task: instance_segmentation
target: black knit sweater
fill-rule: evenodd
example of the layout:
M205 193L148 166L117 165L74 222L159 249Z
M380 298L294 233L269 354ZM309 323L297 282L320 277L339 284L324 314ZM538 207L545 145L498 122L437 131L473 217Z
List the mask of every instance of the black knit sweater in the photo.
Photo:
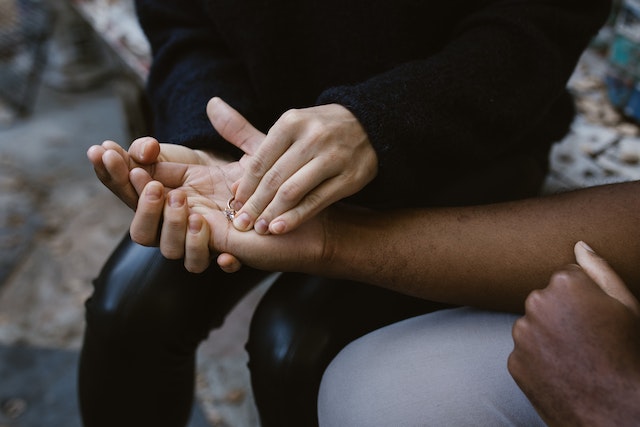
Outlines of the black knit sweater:
M285 110L329 103L343 104L360 120L379 156L379 176L362 192L370 203L405 200L418 184L427 196L430 188L438 188L447 168L462 168L514 152L546 152L550 144L564 134L573 116L572 102L565 87L581 53L607 17L610 0L311 0L136 0L139 18L153 48L153 63L148 83L148 92L155 119L155 136L162 140L198 148L234 151L232 147L218 136L209 123L204 108L211 97L220 96L265 132Z

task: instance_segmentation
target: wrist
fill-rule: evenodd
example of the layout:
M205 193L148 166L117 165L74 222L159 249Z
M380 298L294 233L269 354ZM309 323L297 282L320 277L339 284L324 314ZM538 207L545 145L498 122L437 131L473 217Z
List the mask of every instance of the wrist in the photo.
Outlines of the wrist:
M369 237L371 230L378 229L373 222L377 221L375 213L368 211L364 215L365 209L338 204L323 212L322 225L323 237L322 248L317 265L319 273L330 276L353 280L363 280L367 275L367 269L370 265L362 255L374 250L372 246L373 241Z

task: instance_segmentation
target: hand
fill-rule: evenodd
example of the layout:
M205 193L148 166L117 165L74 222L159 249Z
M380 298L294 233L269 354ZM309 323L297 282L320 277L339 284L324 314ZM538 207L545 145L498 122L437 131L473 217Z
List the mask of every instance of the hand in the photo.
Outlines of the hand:
M525 302L526 314L514 324L513 333L515 346L508 362L509 371L548 425L566 425L623 426L640 424L640 409L637 404L640 394L640 305L619 277L606 262L580 241L575 247L575 254L579 265L569 265L554 274L547 288L532 292Z
M99 158L98 165L105 170L104 180L112 191L136 210L130 229L130 234L133 241L146 246L159 246L162 253L168 259L184 259L185 268L192 272L202 272L210 263L208 250L186 249L191 248L207 247L208 235L197 234L203 241L193 243L193 233L186 234L185 224L172 221L174 211L189 213L216 211L223 210L231 195L230 185L240 176L241 170L238 162L221 162L184 147L167 144L159 144L154 138L145 138L134 141L128 152L113 142L106 143L107 149L96 147L91 150L90 155ZM144 209L140 209L140 199L149 204L154 202L161 208L160 215L148 215ZM183 159L187 163L157 161L161 158ZM228 262L239 264L231 255L227 254ZM146 186L155 178L163 182L154 181L154 185ZM168 151L167 155L160 157L159 153ZM162 207L167 215L162 218ZM168 202L164 208L165 194ZM180 192L171 192L176 187Z
M163 188L158 194L157 188L150 188L148 196L164 198L164 194L174 188L181 188L189 194L189 205L183 205L183 198L170 198L171 202L168 209L187 209L192 212L214 208L224 209L231 194L230 187L241 175L241 163L250 156L248 150L259 144L261 140L255 140L256 134L248 134L246 130L251 127L236 111L222 102L207 105L207 113L213 125L223 137L240 147L245 143L247 154L238 162L233 162L210 153L171 144L160 144L155 139L147 137L134 141L128 152L113 141L107 141L101 146L94 146L89 149L88 155L100 180L113 192L132 208L137 209L139 195L145 185L153 179L162 180ZM167 258L176 259L185 254L185 266L190 271L203 271L209 263L208 259L203 260L200 251L184 251L185 238L174 241L162 237L164 229L177 225L166 222L158 221L154 224L144 220L142 214L136 214L130 230L133 240L144 245L159 245L162 252ZM221 254L221 257L239 268L237 260L231 254ZM162 222L162 230L157 227Z
M335 103L305 109L288 111L275 123L244 167L244 171L235 191L235 206L240 208L233 225L240 230L248 230L253 227L259 233L282 234L292 230L331 204L360 190L377 175L377 156L364 130L356 118L345 108Z
M91 146L87 152L87 156L93 165L95 173L102 183L131 208L135 210L137 203L138 195L130 180L130 170L139 167L148 167L157 162L172 162L198 165L223 166L231 161L211 152L206 152L172 144L160 144L154 138L144 137L136 140L132 143L128 151L115 142L107 140L100 145Z
M199 191L184 187L170 191L165 197L163 184L157 181L150 181L140 192L140 197L132 226L140 232L144 229L152 239L162 221L162 226L160 247L164 251L178 251L184 248L185 260L189 260L191 267L204 269L209 264L210 254L221 253L216 260L221 269L227 272L236 272L243 263L258 269L270 271L303 271L308 272L321 271L327 247L326 229L329 213L326 211L308 221L293 232L282 235L259 235L253 229L247 232L237 231L218 208L199 201L202 195ZM233 252L237 257L228 255ZM193 204L198 208L190 208Z

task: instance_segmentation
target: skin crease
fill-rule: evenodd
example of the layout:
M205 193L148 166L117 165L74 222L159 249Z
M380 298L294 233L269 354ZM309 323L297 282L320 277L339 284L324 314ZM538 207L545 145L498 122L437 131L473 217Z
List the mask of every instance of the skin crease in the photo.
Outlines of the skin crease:
M640 182L602 186L551 196L492 205L414 210L379 213L335 205L285 235L260 235L254 231L240 232L222 214L232 183L241 175L242 161L207 166L198 153L174 152L152 139L134 141L128 153L119 148L92 148L89 155L98 173L121 198L140 193L131 230L140 244L159 244L163 251L176 258L183 253L186 267L196 271L206 268L212 254L226 271L237 271L243 263L261 269L279 271L300 271L353 279L437 301L502 310L525 311L525 317L514 326L515 349L509 361L510 372L549 425L636 425L639 373L637 288L640 281L640 225L636 219L640 202ZM230 115L225 123L226 137L242 139L249 137ZM612 262L618 277L602 258L574 243L582 238L590 243ZM167 161L182 156L195 164ZM215 188L220 181L226 184L220 193ZM225 111L220 111L216 120L222 120ZM165 160L154 163L162 154Z
M546 289L532 292L527 299L525 315L514 323L513 332L515 347L508 360L508 370L549 426L634 426L640 423L640 305L620 278L605 261L581 241L574 248L579 265L568 265L554 273Z

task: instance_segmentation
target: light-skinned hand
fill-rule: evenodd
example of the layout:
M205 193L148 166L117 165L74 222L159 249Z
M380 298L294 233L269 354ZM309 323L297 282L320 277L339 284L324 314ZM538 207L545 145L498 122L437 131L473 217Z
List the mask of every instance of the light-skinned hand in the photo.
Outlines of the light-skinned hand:
M307 269L321 268L320 259L324 256L326 229L326 211L316 216L292 232L281 235L259 235L254 230L238 231L218 208L201 203L200 199L206 191L185 186L180 187L165 194L163 184L157 181L149 181L141 191L137 209L131 227L132 235L154 238L161 229L159 246L163 254L184 255L186 268L193 270L202 270L208 266L211 259L217 255L216 261L222 270L228 272L235 272L244 264L267 271L303 271ZM157 174L161 176L164 172L159 170ZM237 255L232 257L229 253Z
M349 110L337 103L288 111L271 127L266 136L252 128L250 132L255 135L254 141L265 139L251 149L254 155L243 164L243 176L234 186L235 206L239 210L233 226L244 231L254 228L259 233L282 234L293 230L331 204L357 192L372 180L377 174L377 155L360 123ZM239 148L245 149L248 143L244 142ZM217 98L211 102L223 102Z
M245 155L239 162L208 152L171 144L160 144L155 138L146 137L135 140L127 151L114 141L106 141L101 145L92 147L86 152L99 178L109 189L134 210L138 210L139 196L146 184L155 179L161 180L163 185L162 200L173 189L180 189L190 196L186 210L191 213L213 209L219 210L224 209L231 195L231 185L241 177L241 165L251 154L248 150ZM239 147L246 143L245 151L257 146L261 140L254 140L255 134L246 132L248 123L233 109L223 102L212 102L207 107L207 113L213 125L222 136ZM185 236L178 240L172 241L162 237L163 230L177 225L160 220L154 229L137 214L137 219L131 226L130 231L133 241L147 246L159 245L164 255L171 259L181 258L185 253ZM185 256L185 266L191 271L202 271L206 266L199 252L194 252L197 262L192 261L191 256ZM167 209L184 209L181 198L170 198L171 202ZM222 258L238 266L238 262L231 254L221 254ZM149 195L158 193L151 190ZM162 228L157 227L162 222Z

